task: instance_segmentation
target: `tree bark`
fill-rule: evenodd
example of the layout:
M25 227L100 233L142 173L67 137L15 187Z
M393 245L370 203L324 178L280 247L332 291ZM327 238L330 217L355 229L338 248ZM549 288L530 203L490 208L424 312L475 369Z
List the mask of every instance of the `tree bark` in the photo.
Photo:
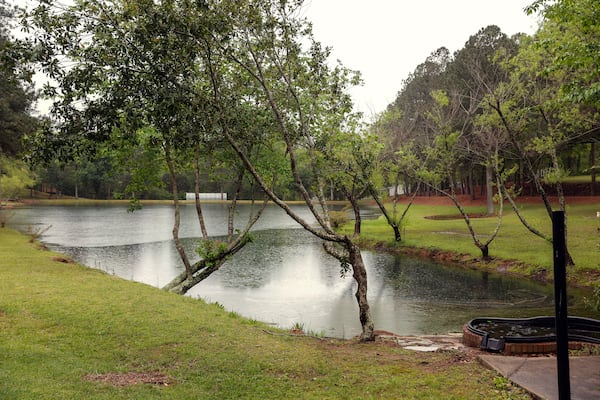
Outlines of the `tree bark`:
M341 245L343 249L338 248L331 242L324 242L323 246L327 253L342 262L349 263L352 267L353 278L357 284L357 288L355 295L359 309L359 317L362 331L360 337L360 341L372 341L375 339L374 332L374 323L371 316L369 304L367 298L367 286L368 286L366 269L362 255L358 246L352 242L351 238L345 237L344 241Z
M567 215L566 202L563 189L562 183L558 180L555 185L556 187L560 209L564 214L564 227L565 241L567 241L568 236ZM555 170L558 171L560 167L557 154L554 147L551 152L551 157L553 164ZM569 266L574 266L575 264L573 259L568 249L568 246L565 245L565 252L566 264Z
M469 169L467 180L468 178L468 184L469 192L471 200L475 200L476 198L476 194L474 189L473 172L473 168Z
M521 213L519 208L516 204L512 196L508 192L503 184L501 190L503 191L504 195L509 202L515 213L521 222L530 232L539 237L551 243L552 243L552 238L545 235L530 224L528 222Z
M445 196L451 200L457 208L466 224L470 235L476 247L481 250L483 260L489 260L489 245L497 236L499 232L502 220L503 212L503 201L500 201L496 227L487 240L488 241L483 242L479 240L474 230L470 217L460 202L453 188L453 184L451 176L449 176L450 184L450 192L442 189L430 183L422 181L425 185L440 194ZM497 185L500 186L500 180L497 173Z
M171 158L169 149L166 145L164 148L165 158L167 164L172 185L172 192L174 208L174 222L172 234L176 249L181 259L184 264L187 276L191 279L192 278L191 265L179 237L180 217L180 206L178 196L178 189L174 164Z
M398 192L397 194L398 181L396 183L393 198L393 207L392 216L390 214L381 200L375 189L370 186L368 189L372 197L375 201L386 220L389 226L393 229L395 241L398 242L402 241L402 237L400 227L404 218L412 204L420 189L420 181L417 185L414 192L411 197L401 216L397 218L396 213Z
M484 245L480 247L480 248L482 255L482 259L484 260L488 260L489 258L489 247L488 245Z
M352 241L347 240L345 245L348 250L349 254L350 263L353 269L353 277L357 284L357 289L355 295L358 303L359 311L359 317L362 328L362 332L360 337L361 341L374 341L374 323L371 316L369 304L367 298L367 274L366 269L359 247L355 245Z
M493 190L493 168L490 161L485 167L486 171L486 197L487 215L494 215L494 206L493 199L494 195Z
M595 195L596 175L596 143L592 141L590 151L590 159L589 166L590 164L591 182L591 186L590 195L593 196Z
M249 234L251 227L257 222L268 203L267 198L265 198L255 215L253 210L248 218L247 226L239 233L234 236L234 223L233 219L235 214L236 201L239 195L244 175L243 168L238 175L238 187L232 199L228 214L227 248L221 252L210 255L206 258L201 259L188 267L186 265L186 270L171 280L168 284L163 287L164 290L179 294L184 294L199 283L221 268L225 261L235 254L251 241ZM207 232L203 240L211 241ZM184 251L185 260L182 259L185 265L187 258ZM197 209L201 207L197 199ZM203 221L201 215L197 216ZM254 199L251 204L254 206Z
M358 203L354 197L355 196L350 196L350 200L355 218L354 229L354 236L358 237L361 233L362 217L361 219L360 208L358 204Z
M203 239L207 240L209 236L206 226L203 214L199 196L200 188L200 177L199 154L199 149L197 149L196 155L194 161L194 180L195 200L195 204L197 216Z

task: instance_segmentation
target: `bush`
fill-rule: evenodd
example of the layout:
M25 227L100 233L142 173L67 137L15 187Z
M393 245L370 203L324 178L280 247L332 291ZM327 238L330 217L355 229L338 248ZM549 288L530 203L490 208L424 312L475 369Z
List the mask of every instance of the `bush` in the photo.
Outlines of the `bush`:
M586 306L593 310L594 311L600 311L600 285L598 285L593 291L592 297L590 298L586 298L585 301Z
M329 216L330 214L330 218L331 226L335 229L337 229L341 227L349 221L348 214L344 211L330 211Z

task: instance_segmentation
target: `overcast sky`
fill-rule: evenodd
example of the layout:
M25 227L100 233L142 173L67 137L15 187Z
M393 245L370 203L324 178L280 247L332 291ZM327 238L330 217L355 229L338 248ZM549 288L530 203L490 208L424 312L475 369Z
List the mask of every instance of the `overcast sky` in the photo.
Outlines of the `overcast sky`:
M347 67L361 72L365 85L352 91L357 108L369 117L384 110L387 105L393 101L404 80L431 52L445 45L452 53L463 47L468 38L481 28L493 24L499 26L504 33L511 35L519 32L534 33L537 27L536 16L527 16L522 10L534 0L312 0L306 0L306 17L313 22L315 37L324 45L333 47L333 60L339 59Z

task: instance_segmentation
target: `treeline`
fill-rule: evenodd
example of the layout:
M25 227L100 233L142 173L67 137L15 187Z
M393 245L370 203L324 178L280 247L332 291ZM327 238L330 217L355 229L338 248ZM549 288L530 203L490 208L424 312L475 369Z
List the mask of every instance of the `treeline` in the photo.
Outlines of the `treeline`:
M493 212L493 197L504 185L506 194L540 194L565 195L565 177L576 175L592 176L588 185L570 186L568 194L590 195L599 194L596 183L597 165L597 144L600 139L598 108L600 104L600 68L598 62L600 35L600 4L594 0L549 2L537 1L526 10L530 13L539 12L542 18L538 31L532 36L519 34L509 37L496 26L485 27L470 37L463 48L452 54L444 47L437 49L406 79L396 98L377 119L372 127L385 146L385 156L401 167L395 170L392 179L410 188L418 182L424 183L423 192L435 192L452 196L459 193L479 194L479 187L487 187L488 211Z
M134 193L129 191L135 179L132 173L120 167L116 160L108 156L91 160L63 163L53 162L37 169L37 181L33 187L35 196L40 196L54 198L68 197L96 199L127 199L133 196L139 200L154 199L159 200L172 198L171 181L167 171L159 171L152 180L138 185L138 190ZM206 173L201 180L202 192L234 193L235 187L235 182L209 177ZM193 172L177 173L176 179L178 183L178 195L181 199L185 198L186 193L194 191L194 177ZM251 198L250 188L243 188L242 197Z
M31 133L37 128L37 119L31 116L31 103L35 97L35 93L30 86L24 84L27 77L18 72L19 62L14 53L14 44L11 38L10 29L14 26L10 23L15 14L15 10L7 5L5 0L0 0L0 208L2 198L9 198L17 196L23 188L34 184L34 176L21 157L23 149L22 140L26 134Z

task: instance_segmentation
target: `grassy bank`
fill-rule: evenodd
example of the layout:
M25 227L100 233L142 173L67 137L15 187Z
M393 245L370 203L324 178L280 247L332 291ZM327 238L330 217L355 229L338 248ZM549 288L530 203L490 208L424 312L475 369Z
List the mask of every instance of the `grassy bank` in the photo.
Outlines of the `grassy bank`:
M467 399L522 398L519 393L507 387L506 381L458 353L415 353L384 343L361 344L356 342L298 336L243 318L216 305L167 293L145 285L127 281L74 264L55 261L55 254L40 250L23 235L8 229L0 229L0 397L4 399L144 399L162 398L183 399L363 399L376 398L399 399Z
M403 241L397 244L393 243L393 234L391 229L382 218L364 222L362 236L369 241L391 243L391 248L408 251L415 248L430 250L430 255L442 252L450 252L454 254L450 259L479 268L490 269L522 275L537 279L551 279L553 269L552 244L532 234L522 225L514 211L510 208L506 209L499 235L490 246L490 256L495 259L490 263L480 262L481 253L475 245L462 218L446 219L442 216L459 216L455 206L441 206L413 205L408 212L405 225L402 227ZM574 204L568 207L568 246L576 265L568 269L568 278L571 284L581 286L600 285L600 218L596 218L596 212L600 210L600 204ZM550 237L552 230L551 222L542 206L533 204L522 204L521 209L528 221ZM484 240L496 227L497 217L489 218L473 218L472 222L476 233ZM486 212L484 207L467 207L468 213L479 214Z

